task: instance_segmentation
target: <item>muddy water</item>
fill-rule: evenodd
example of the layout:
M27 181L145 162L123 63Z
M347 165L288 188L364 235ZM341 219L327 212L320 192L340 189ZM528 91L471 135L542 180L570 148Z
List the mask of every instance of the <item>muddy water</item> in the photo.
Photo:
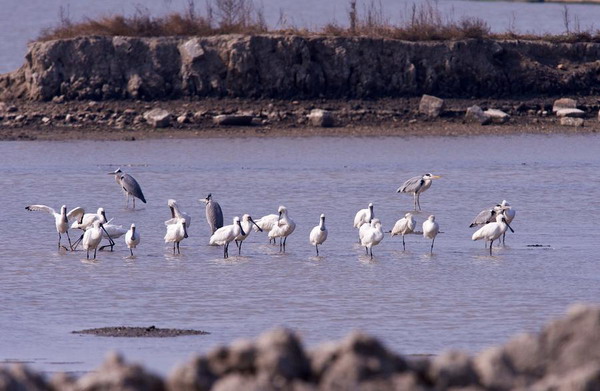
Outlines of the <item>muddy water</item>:
M98 365L106 351L114 348L162 373L193 354L281 324L297 330L308 344L341 337L354 329L369 331L402 353L436 354L448 347L477 351L521 331L534 331L573 302L597 302L600 298L600 264L598 260L598 230L593 216L600 206L600 136L530 136L449 138L308 138L180 140L157 140L133 142L0 142L0 184L3 207L0 216L0 361L23 361L48 372L89 370ZM143 240L132 260L120 237L115 252L100 252L96 261L86 261L84 252L68 253L56 250L56 234L50 215L25 211L24 206L34 203L85 207L91 211L102 205L116 224L137 224ZM426 171L443 176L422 197L423 212L417 216L419 226L428 214L435 214L443 232L438 237L433 255L428 254L429 242L416 235L407 238L407 251L401 251L401 239L387 237L374 250L375 258L371 261L356 243L357 233L352 227L354 212L372 202L387 231L412 205L412 198L395 192L404 179ZM207 246L209 235L200 199L210 192L221 205L228 223L234 215L249 213L256 217L275 212L280 203L286 205L297 226L284 256L267 243L266 235L251 233L242 254L223 261L221 249ZM472 242L469 222L480 209L506 198L518 212L506 245L488 256L482 242ZM119 339L70 334L75 329L122 325L191 328L209 331L211 335L162 339ZM163 242L168 198L175 198L194 221L177 257ZM111 176L105 174L119 166L137 177L149 202L135 211L125 210L125 199ZM320 213L326 213L329 237L317 258L308 242L308 232L318 223Z
M600 14L600 5L587 3L581 4L539 3L496 1L475 1L453 0L432 1L428 0L385 0L372 2L366 0L357 2L359 15L366 15L367 5L373 3L384 11L384 18L395 24L402 23L410 18L413 4L418 5L434 4L445 19L458 20L465 18L479 18L485 21L494 32L512 31L522 33L545 34L543 33L560 34L566 32L565 17L569 20L569 31L584 30L596 31ZM53 27L59 24L61 8L64 16L74 21L114 14L134 15L137 9L155 16L163 15L174 12L184 12L187 8L188 0L150 0L142 2L135 0L106 0L102 1L86 0L69 1L61 0L32 0L26 1L4 0L0 9L0 48L0 73L8 72L16 69L24 62L28 42L36 39L44 28ZM258 0L253 3L262 8L266 21L270 27L278 29L292 26L319 29L326 23L347 24L349 4L349 0L331 0L326 2L319 0ZM204 1L195 1L197 12L203 15L205 8Z

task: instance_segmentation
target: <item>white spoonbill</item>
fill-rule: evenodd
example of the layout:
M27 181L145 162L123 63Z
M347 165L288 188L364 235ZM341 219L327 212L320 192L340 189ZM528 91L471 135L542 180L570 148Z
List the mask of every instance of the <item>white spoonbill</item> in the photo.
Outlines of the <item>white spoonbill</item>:
M328 235L328 231L325 225L325 215L321 213L320 218L320 224L314 227L311 231L309 236L309 240L311 244L315 246L317 256L319 255L319 251L318 246L324 243Z
M80 229L84 231L92 227L95 221L99 221L103 224L107 224L108 222L104 208L100 207L97 211L97 213L86 213L82 216L76 221L72 223L71 228L74 229ZM73 245L73 249L77 249L76 248L83 238L84 232L80 237ZM109 243L114 246L114 242L108 234Z
M176 200L170 198L167 203L170 209L171 213L171 219L165 221L165 225L173 224L177 222L177 219L184 218L186 221L186 228L189 228L191 224L191 219L190 215L180 210Z
M174 224L167 225L167 231L165 237L164 236L165 243L173 243L173 254L175 254L175 248L177 248L177 253L180 254L180 243L184 238L188 238L185 219L181 218Z
M132 249L137 247L137 246L140 242L141 238L139 233L136 229L136 228L135 224L131 224L130 228L127 232L125 236L125 242L130 251L131 256L133 256L133 251Z
M472 236L472 241L483 239L490 242L490 255L492 255L492 247L493 241L499 237L506 232L507 228L514 232L514 231L507 222L504 214L499 214L496 218L496 222L489 223L477 230Z
M99 244L102 239L102 229L103 223L98 220L93 222L92 227L87 229L84 233L82 242L83 248L87 251L86 258L89 259L89 252L92 248L94 251L94 255L93 259L96 259L97 248Z
M439 232L439 224L435 220L435 215L430 215L426 221L424 221L422 226L423 230L423 234L424 238L428 239L432 239L431 247L430 249L430 253L434 252L433 251L434 242L436 237Z
M414 210L421 210L420 201L420 194L430 188L433 179L441 178L441 176L432 175L430 172L421 176L416 176L409 179L405 181L401 187L396 191L399 193L412 193L414 200Z
M391 231L391 235L392 237L396 235L402 235L403 246L403 250L405 250L405 235L408 234L413 233L416 225L416 222L411 212L405 214L405 216L397 221Z
M262 230L256 223L249 214L244 214L242 218L241 225L243 233L241 233L235 237L235 243L238 249L238 254L241 255L241 249L243 241L248 237L251 231L253 226L259 231L262 232Z
M516 212L505 199L504 199L500 205L503 210L503 213L506 219L506 224L511 224L516 215ZM506 230L503 234L502 243L504 244L505 242L505 238ZM511 230L512 232L512 227Z
M280 252L285 252L285 249L287 238L290 235L294 232L296 225L294 221L288 216L288 212L286 206L282 206L278 207L279 217L278 221L269 232L268 236L272 239L280 238Z
M128 208L129 198L131 195L133 202L133 209L135 209L135 198L140 199L143 203L147 203L139 184L131 175L125 173L119 168L113 172L107 173L110 175L114 175L116 183L121 187L126 195L127 199L126 204L126 208Z
M228 258L228 247L231 241L234 241L238 236L247 234L242 228L240 220L238 216L233 218L233 224L231 225L224 226L216 230L210 238L209 243L211 245L216 245L223 246L223 254L224 258Z
M374 216L373 203L369 203L368 208L362 209L357 212L354 219L354 225L352 225L356 228L360 228L363 224L368 223L370 223Z
M68 219L75 217L81 218L85 213L83 208L79 207L73 209L67 213L67 208L64 204L61 207L60 213L58 213L52 208L48 206L44 205L30 205L24 208L30 211L41 211L46 212L54 216L56 229L58 233L58 250L61 246L61 234L66 233L68 238L69 243L71 250L73 249L68 231ZM67 248L63 246L65 249Z
M368 255L370 253L371 260L373 257L372 247L379 244L384 238L384 234L382 229L380 220L376 218L372 219L368 229L365 230L361 239L361 243L365 248Z
M274 226L278 223L279 218L279 214L271 214L264 216L255 221L257 226L253 228L255 232L263 231L267 233L271 231ZM276 240L272 238L269 238L269 243L273 242L273 244L276 244Z

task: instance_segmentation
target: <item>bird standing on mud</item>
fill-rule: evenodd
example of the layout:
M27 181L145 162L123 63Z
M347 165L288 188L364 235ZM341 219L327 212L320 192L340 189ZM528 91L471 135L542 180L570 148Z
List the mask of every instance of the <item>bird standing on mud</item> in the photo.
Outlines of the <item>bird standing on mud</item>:
M116 171L108 173L110 175L114 175L116 183L122 188L126 195L127 199L126 204L126 208L128 208L129 202L129 196L131 196L133 200L133 209L135 209L135 198L140 199L143 203L147 203L139 184L131 175L123 173L119 167Z
M399 193L412 193L414 198L414 210L421 210L420 201L420 194L430 188L433 181L431 180L441 178L441 176L432 175L430 172L421 176L416 176L409 179L396 191Z
M212 199L212 194L209 193L205 199L200 199L206 204L205 208L207 223L209 224L211 235L215 233L215 231L223 226L223 214L220 206L217 202Z

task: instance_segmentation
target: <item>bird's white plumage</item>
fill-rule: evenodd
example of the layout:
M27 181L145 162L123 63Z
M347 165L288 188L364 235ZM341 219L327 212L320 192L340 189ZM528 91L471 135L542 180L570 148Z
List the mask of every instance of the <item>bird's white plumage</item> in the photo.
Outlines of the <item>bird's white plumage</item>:
M325 215L321 213L320 219L320 223L312 229L309 235L309 241L312 245L316 246L317 254L318 256L318 246L324 243L328 235L328 231L325 225Z
M363 224L368 223L370 223L374 216L373 204L369 202L368 208L362 209L357 212L354 219L354 225L352 225L356 228L360 228Z
M271 229L268 234L269 238L284 238L290 235L295 231L296 225L294 221L288 216L288 212L286 206L279 206L279 219L277 223Z
M272 214L261 217L261 218L256 220L256 227L254 227L254 229L257 233L259 231L258 227L264 231L269 232L278 221L279 219L279 215L277 214Z
M361 238L361 244L369 251L372 259L372 247L379 244L383 240L384 236L380 220L375 217L368 226L368 228L364 230L363 234Z
M75 229L79 229L86 230L91 227L95 221L99 221L103 224L108 223L108 222L104 208L100 207L96 213L85 213L79 220L72 223L71 228Z
M125 240L126 244L129 249L136 248L139 244L141 240L141 237L135 225L136 224L131 224L130 228L127 232L125 236Z
M400 235L404 235L408 234L413 233L416 225L416 222L412 214L413 213L406 213L405 216L397 221L391 231L391 236Z
M496 222L489 223L485 225L476 231L472 236L472 240L476 241L477 240L483 239L490 242L497 239L504 233L505 233L508 227L505 216L501 214L496 217Z
M222 227L216 230L214 234L210 237L209 244L212 245L224 245L228 244L232 241L239 235L241 235L242 231L239 217L235 216L233 220L233 224Z
M61 206L60 212L56 212L53 208L45 205L30 205L25 208L31 211L40 211L48 213L54 217L56 229L58 233L66 233L68 229L68 220L74 217L82 217L85 213L83 208L79 207L73 209L67 213L67 209L65 205Z
M85 231L82 241L83 248L87 251L88 257L89 259L89 251L93 249L94 251L94 257L95 259L96 250L100 242L101 242L103 233L102 228L102 223L98 220L93 222L92 226Z
M235 241L244 241L249 235L253 227L254 227L255 230L260 231L259 228L256 223L249 214L245 214L242 216L241 227L244 234L241 233L235 237Z
M181 211L175 199L169 199L167 203L170 209L172 218L166 221L165 220L165 225L169 225L177 223L177 219L181 219L181 218L185 219L186 223L186 228L189 228L191 224L191 216L185 212Z
M424 221L422 226L423 230L423 234L424 238L429 239L435 239L435 238L439 232L439 224L435 221L435 217L434 215L430 215L426 221Z
M173 243L173 253L175 253L175 245L179 251L179 244L183 239L188 237L186 227L186 223L184 218L180 218L173 224L167 225L167 231L165 237L164 236L165 243Z

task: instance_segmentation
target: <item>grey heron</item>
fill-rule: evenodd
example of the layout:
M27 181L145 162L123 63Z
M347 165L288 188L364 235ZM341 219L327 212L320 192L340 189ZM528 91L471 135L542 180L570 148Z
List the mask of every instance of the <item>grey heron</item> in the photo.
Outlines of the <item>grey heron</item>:
M420 201L420 194L430 188L433 179L441 178L441 176L432 175L430 172L421 176L416 176L409 179L405 181L401 187L396 191L399 193L412 193L414 200L414 210L421 210Z
M380 220L376 218L374 218L367 227L369 228L364 229L361 238L361 245L365 247L366 253L369 254L371 259L373 258L373 254L372 250L373 246L377 245L383 240L384 236Z
M217 202L212 199L212 194L209 193L207 197L201 201L205 202L205 206L206 218L210 228L211 235L215 233L215 231L223 226L223 214L220 206Z
M507 228L511 230L514 234L514 230L510 226L504 214L498 214L496 217L496 222L489 223L485 225L476 231L472 236L472 241L483 239L490 242L490 255L492 255L492 249L493 241L498 238L506 232Z
M78 207L73 209L67 213L67 208L64 204L61 207L60 213L56 212L53 208L45 205L30 205L25 207L26 210L33 211L40 211L45 212L50 214L54 217L56 229L58 233L58 249L62 248L61 247L61 234L66 233L69 241L70 249L73 250L72 245L68 231L68 219L75 217L82 218L85 213L84 208ZM67 249L64 245L63 248Z
M435 220L435 215L430 215L426 221L424 221L422 226L423 230L423 237L427 239L431 239L432 241L430 251L432 255L434 243L436 237L439 232L439 224Z
M281 206L278 208L279 218L277 224L275 224L271 230L268 235L270 239L280 238L280 252L285 252L285 249L287 238L290 235L294 232L296 225L294 221L288 216L288 212L286 206Z
M391 235L392 237L396 235L402 235L403 246L403 250L405 250L405 235L408 234L413 233L416 226L416 222L411 212L405 214L405 216L397 221L391 231Z
M241 224L242 230L244 234L240 233L235 239L235 243L238 249L238 255L241 255L241 248L244 241L249 235L251 231L253 226L260 232L263 231L252 218L249 214L244 214L242 218Z
M138 244L139 245L141 238L139 232L137 232L135 224L131 224L130 228L127 232L125 236L125 241L127 246L130 250L130 253L133 258L133 248L136 248Z
M240 220L238 216L233 218L233 224L221 227L214 232L211 236L209 242L210 245L216 245L223 246L223 258L229 258L228 250L229 244L237 238L240 235L244 236L247 233L242 228Z
M328 235L328 231L325 225L325 215L321 213L320 218L320 223L312 229L309 235L309 242L316 247L316 255L319 256L319 251L318 246L324 243Z
M135 209L135 198L140 199L143 203L147 203L139 184L131 175L125 173L119 168L113 172L107 173L110 175L114 175L116 183L122 188L126 195L127 199L126 204L126 208L128 208L129 200L130 195L133 200L133 209Z
M496 216L502 211L500 203L493 207L483 210L474 218L469 227L472 228L480 225L484 225L496 221Z

